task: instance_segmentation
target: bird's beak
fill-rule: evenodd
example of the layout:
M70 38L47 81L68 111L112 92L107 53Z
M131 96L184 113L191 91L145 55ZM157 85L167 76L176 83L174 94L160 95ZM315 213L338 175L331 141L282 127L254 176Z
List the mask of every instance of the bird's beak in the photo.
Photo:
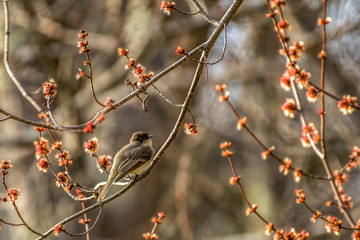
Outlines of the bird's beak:
M155 135L148 135L148 138L151 138Z

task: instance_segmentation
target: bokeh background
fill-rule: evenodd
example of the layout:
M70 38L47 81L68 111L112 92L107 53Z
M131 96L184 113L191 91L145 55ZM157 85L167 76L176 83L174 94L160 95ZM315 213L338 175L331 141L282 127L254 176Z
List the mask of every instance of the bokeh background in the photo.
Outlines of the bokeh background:
M297 185L291 175L284 176L278 172L278 163L271 159L263 162L260 157L262 150L245 131L235 131L236 120L226 105L218 102L214 84L226 83L231 93L230 99L240 114L247 117L248 125L267 146L275 146L279 157L291 157L295 166L314 174L325 175L320 161L311 150L302 148L300 143L301 129L298 116L293 120L284 117L279 107L291 95L280 88L279 79L284 69L285 59L277 53L280 47L271 20L266 18L267 8L264 0L245 1L228 28L228 49L222 62L208 68L208 79L202 78L191 107L198 126L198 136L186 136L182 131L149 175L124 195L106 206L97 225L91 233L91 239L117 240L140 239L143 232L150 231L153 225L149 220L159 211L165 212L167 217L157 230L160 239L268 239L264 234L264 224L254 216L244 217L246 206L237 188L229 186L230 168L226 159L220 156L219 143L225 140L233 141L235 165L250 201L259 204L259 212L277 227L289 231L292 226L299 231L304 228L311 233L311 239L349 239L351 234L342 231L339 238L325 233L324 222L310 223L311 213L295 203L294 188L304 188L308 202L314 209L341 217L335 207L325 207L324 202L333 199L329 183L305 178ZM58 84L58 94L52 106L58 123L68 126L86 122L100 109L92 98L88 81L84 79L76 80L75 75L85 58L77 53L77 34L80 29L87 29L97 96L103 102L108 96L116 101L131 92L123 81L128 78L134 80L129 72L124 70L126 59L117 56L116 49L121 46L130 49L130 55L147 68L157 73L180 58L174 51L179 44L188 51L206 40L213 29L201 16L186 16L174 12L169 18L159 10L160 1L140 0L101 0L15 0L9 2L11 18L10 61L16 76L39 103L45 102L42 95L36 93L43 82L54 77ZM38 137L32 127L12 120L0 122L0 159L11 159L13 167L7 179L8 185L21 189L18 205L29 225L39 231L45 231L62 219L81 209L80 204L75 202L56 186L52 175L37 171L33 142ZM144 112L136 98L106 116L106 120L97 127L94 134L54 133L71 155L74 163L70 170L74 179L83 185L94 186L108 177L96 170L94 159L83 152L82 143L95 135L100 141L99 153L114 155L128 140L134 131L144 130L156 135L153 140L155 150L166 140L180 111L166 102L150 87L149 112ZM360 2L356 0L328 1L328 14L334 21L328 25L328 55L326 69L326 89L340 97L345 94L360 96L360 40ZM305 55L299 64L312 74L312 81L319 84L320 64L317 54L321 48L321 28L315 24L322 11L322 1L303 1L289 0L284 13L291 25L290 40L303 40L306 46ZM352 147L359 144L359 111L344 117L338 110L336 101L327 98L326 142L332 169L342 167L347 161ZM190 60L155 84L174 103L182 103L197 65ZM22 97L1 66L0 71L0 106L9 112L28 119L37 120L37 113ZM356 168L343 188L353 197L354 205L352 212L355 219L359 218L359 174ZM32 239L36 237L23 227L4 226L0 233L0 239ZM232 1L199 1L213 19L220 19ZM301 91L306 120L319 124L317 112L320 103L307 104ZM1 203L0 217L13 222L20 222L10 204ZM210 61L219 59L225 41L220 37L211 54ZM67 231L75 233L84 231L82 225L73 222L64 226ZM176 7L190 12L195 10L190 1L178 1ZM62 233L57 239L72 239ZM95 219L97 210L88 216ZM188 116L185 121L190 122L192 117ZM4 190L0 190L0 196L4 196Z

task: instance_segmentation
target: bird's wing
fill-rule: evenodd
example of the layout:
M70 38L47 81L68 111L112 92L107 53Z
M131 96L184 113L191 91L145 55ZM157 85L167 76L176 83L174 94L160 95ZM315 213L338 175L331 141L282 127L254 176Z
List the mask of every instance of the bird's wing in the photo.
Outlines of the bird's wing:
M121 163L118 170L120 174L116 181L120 180L123 177L147 162L152 158L154 151L151 147L143 147L145 146L140 147L137 146L130 150L132 151L127 151L126 150L127 154L121 157L125 160L121 162Z

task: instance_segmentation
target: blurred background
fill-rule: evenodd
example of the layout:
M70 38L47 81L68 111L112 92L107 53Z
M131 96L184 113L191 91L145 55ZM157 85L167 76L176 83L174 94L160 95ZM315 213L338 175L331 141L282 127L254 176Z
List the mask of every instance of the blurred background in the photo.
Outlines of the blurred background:
M247 207L237 188L228 184L231 171L227 160L220 155L219 143L225 140L233 142L235 166L251 202L260 204L258 210L267 220L275 223L275 227L288 231L294 226L299 232L304 228L311 233L311 239L349 239L351 233L341 231L340 238L327 234L321 221L312 224L309 220L312 214L295 203L294 189L304 188L309 205L325 214L334 214L343 219L335 207L325 207L324 202L333 199L329 183L305 178L295 184L291 172L288 177L278 173L278 163L271 159L263 162L260 157L262 150L245 131L235 132L236 120L227 105L219 102L213 85L226 83L231 93L230 99L240 114L247 117L248 126L268 147L275 146L277 156L292 158L294 166L310 173L321 175L325 174L320 161L311 150L302 148L300 141L301 129L298 115L292 120L284 117L280 107L290 94L280 89L279 80L284 70L285 59L277 53L280 47L271 19L264 17L268 11L264 0L245 1L228 28L228 49L222 62L208 68L209 78L201 80L191 107L198 127L198 136L186 136L182 130L151 173L123 196L106 205L97 225L89 234L92 240L142 239L141 234L152 230L151 217L162 210L167 216L156 231L161 239L271 239L264 235L265 225L253 215L247 217L243 214ZM130 56L156 74L180 58L174 51L179 44L189 51L207 39L214 28L200 16L187 16L174 12L168 17L159 10L161 1L127 0L61 0L17 0L9 2L11 15L10 60L14 73L29 92L36 92L44 81L53 77L58 85L58 94L52 106L54 114L59 124L69 126L86 122L101 110L92 98L88 79L74 79L79 67L83 68L84 55L79 55L76 47L78 30L84 29L90 33L88 38L93 69L95 90L102 103L109 97L117 101L132 91L123 83L126 78L134 80L129 72L123 69L128 60L117 55L116 49L121 46L130 50ZM11 120L0 123L0 159L11 159L13 167L7 179L9 186L22 189L17 205L31 227L42 233L61 220L82 208L57 187L50 173L44 174L37 169L33 143L38 137L33 127ZM144 112L135 98L120 108L108 114L92 135L54 132L55 136L71 154L74 163L70 168L73 179L83 185L92 187L108 178L97 171L94 158L83 152L82 144L95 135L100 141L99 154L113 155L127 142L134 131L141 130L154 134L153 145L156 150L163 144L175 123L179 110L165 102L153 89L149 88L148 112ZM340 97L346 94L360 96L360 40L360 2L356 0L340 0L328 2L328 14L334 21L327 26L328 31L326 77L326 89ZM292 41L305 41L305 54L299 65L311 73L311 81L320 85L320 60L316 57L321 48L321 28L315 24L322 11L322 1L301 0L286 1L285 16L292 26L288 33ZM357 110L351 116L344 116L339 112L336 101L327 98L326 140L329 160L333 169L342 167L347 161L353 146L360 144L359 134L360 114ZM183 103L197 64L190 60L155 84L174 103ZM0 71L0 107L16 115L38 121L36 111L22 97L1 66ZM359 170L355 168L343 188L352 196L354 204L352 212L354 219L359 219ZM0 239L35 239L34 235L23 227L2 226ZM198 1L213 18L220 19L232 1ZM313 122L319 130L318 103L308 104L302 91L301 96L307 121ZM1 203L0 217L11 222L19 223L11 204ZM213 50L209 62L219 59L224 43L222 34ZM75 221L63 227L73 233L84 232L84 227ZM190 12L196 11L190 1L178 1L175 7ZM39 105L44 102L42 94L33 94ZM94 221L98 209L88 215ZM57 239L72 239L62 233ZM191 122L191 117L187 115L185 122ZM120 187L112 187L111 192L115 192ZM0 196L4 197L4 190L0 190Z

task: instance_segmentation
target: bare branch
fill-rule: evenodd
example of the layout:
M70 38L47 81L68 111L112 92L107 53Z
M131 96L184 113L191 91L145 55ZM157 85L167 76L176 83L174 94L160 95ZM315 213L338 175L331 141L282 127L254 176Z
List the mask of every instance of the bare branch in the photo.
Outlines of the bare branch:
M204 18L207 21L211 24L215 26L218 26L219 24L220 23L216 20L210 17L201 6L197 1L198 0L191 0L191 1L200 13Z
M20 92L25 99L27 99L30 104L35 108L37 112L41 112L41 108L35 101L27 92L23 87L20 82L15 76L11 69L9 62L9 45L10 25L9 14L8 1L3 1L4 13L5 22L4 25L5 29L4 30L4 64L7 72L9 76Z

